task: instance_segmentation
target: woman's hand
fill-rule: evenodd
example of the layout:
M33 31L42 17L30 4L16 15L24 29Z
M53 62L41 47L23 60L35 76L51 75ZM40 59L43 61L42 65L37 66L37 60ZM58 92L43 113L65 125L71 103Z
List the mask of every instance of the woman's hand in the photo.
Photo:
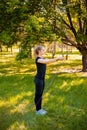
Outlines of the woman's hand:
M64 59L63 55L62 57L58 57L54 59L57 61L60 60L64 60Z

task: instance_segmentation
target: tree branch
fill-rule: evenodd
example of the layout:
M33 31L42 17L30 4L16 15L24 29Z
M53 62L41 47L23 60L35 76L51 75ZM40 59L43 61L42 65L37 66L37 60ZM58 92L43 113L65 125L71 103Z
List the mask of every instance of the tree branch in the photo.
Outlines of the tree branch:
M78 18L80 31L81 33L83 29L82 28L82 23L80 15L81 17L81 1L79 0L78 7L79 9L78 14L79 18Z
M64 24L71 30L71 26L65 21L61 15L60 16ZM57 20L59 19L57 18L56 18Z
M70 23L71 29L76 39L77 39L77 34L72 22L71 16L68 8L66 10L68 18Z
M85 35L87 35L87 16L86 18L86 22L85 20L86 24L86 30ZM86 14L87 12L87 0L85 0L86 10Z
M65 38L62 38L62 42L66 44L67 45L77 47L76 43L73 41L67 38L69 37L65 36Z
M71 29L77 41L77 34L75 29L73 25L73 24L70 13L69 8L66 7L67 5L67 0L62 0L62 1L64 5L66 8L66 13L71 27Z
M87 13L87 0L85 0L86 11Z
M87 35L87 17L85 15L83 26L83 31L84 35ZM84 2L86 14L87 14L87 0L84 1L86 2Z

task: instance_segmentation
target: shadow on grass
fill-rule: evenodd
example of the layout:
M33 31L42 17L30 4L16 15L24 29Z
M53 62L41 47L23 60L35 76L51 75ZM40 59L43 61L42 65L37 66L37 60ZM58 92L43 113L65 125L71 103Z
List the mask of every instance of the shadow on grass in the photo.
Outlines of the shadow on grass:
M27 114L25 118L24 113L25 115L28 111L28 113L30 116L29 111L32 111L32 109L34 106L33 99L34 101L34 87L33 76L28 74L27 75L23 74L18 74L20 75L3 76L0 77L0 130L7 130L11 128L9 127L14 127L10 129L14 130L12 129L16 130L17 126L19 130L19 127L24 127L23 124L17 122L25 122L22 120L26 120L27 116ZM29 119L29 116L28 117Z
M11 96L15 96L16 94L20 94L22 92L27 92L28 90L32 91L33 87L33 76L28 74L16 74L18 75L5 76L1 76L0 79L0 97L1 95L3 99L4 98Z
M50 116L53 117L59 121L62 126L61 125L61 129L66 130L82 130L86 130L87 126L87 95L87 89L86 84L87 78L79 77L78 78L77 74L59 73L54 80L54 81L51 85L48 92L46 93L45 94L44 100L46 101L46 106L48 107L49 113ZM48 81L51 82L52 78L51 79L50 77Z
M55 130L53 129L60 130L86 130L87 126L87 95L87 90L86 83L87 79L82 77L79 77L75 74L59 73L55 78L50 87L49 84L51 80L52 82L53 75L49 73L46 83L45 91L47 86L49 86L48 90L44 92L43 101L43 106L48 112L46 116L42 116L35 115L35 111L34 104L32 106L31 104L33 101L34 95L34 91L33 76L32 76L28 74L27 75L23 74L22 75L4 76L0 77L1 86L0 87L0 130L51 130L49 129Z
M48 68L46 78L46 84L43 99L43 106L47 111L47 115L45 116L41 116L35 115L35 107L33 103L34 95L34 87L33 78L35 71L35 67L31 59L26 65L26 63L20 64L12 62L14 63L7 62L9 63L0 65L0 70L1 74L0 79L0 130L51 130L49 129L56 130L86 130L87 128L87 87L86 81L87 83L87 78L80 75L79 77L77 73L60 73L60 70L59 72L54 79L54 74L56 70L57 67L60 67L61 70L60 64L53 64L48 66ZM66 67L74 67L79 66L80 61L71 61L73 62L61 64L61 66Z
M8 63L0 65L0 73L1 77L3 75L8 75L21 74L33 74L34 73L36 69L35 70L35 65L31 63L31 65L29 61L29 65L27 62L27 65L24 63L21 64L20 62L18 63Z

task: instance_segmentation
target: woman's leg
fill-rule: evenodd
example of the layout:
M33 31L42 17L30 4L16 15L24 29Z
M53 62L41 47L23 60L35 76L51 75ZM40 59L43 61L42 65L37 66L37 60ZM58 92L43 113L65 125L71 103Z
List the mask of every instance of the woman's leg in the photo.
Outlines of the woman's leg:
M44 84L43 80L41 80L37 78L35 78L35 88L36 86L35 93L35 101L36 109L37 111L41 109L42 101L42 96L44 88Z

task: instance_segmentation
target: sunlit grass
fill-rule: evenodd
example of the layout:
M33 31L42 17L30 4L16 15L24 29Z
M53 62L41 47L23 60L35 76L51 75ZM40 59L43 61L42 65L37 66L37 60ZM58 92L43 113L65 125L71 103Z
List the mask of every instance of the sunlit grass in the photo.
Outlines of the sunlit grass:
M34 60L30 59L26 61L26 60L21 61L23 62L18 61L17 62L15 58L16 56L15 52L14 54L3 55L5 54L3 53L4 54L0 55L1 60L0 63L1 64L0 67L0 75L12 75L21 73L22 74L26 73L27 74L33 74L35 70L35 67Z
M24 122L14 122L16 123L12 124L8 130L15 130L16 127L16 130L27 130L26 126L25 126Z
M81 68L81 59L70 59L67 61L62 61L64 62L59 61L55 63L47 65L46 80L46 84L43 97L43 108L47 110L47 115L43 116L39 116L35 114L34 95L34 93L35 89L33 80L35 75L36 71L34 60L34 59L25 60L20 63L15 60L15 55L17 54L11 54L1 53L0 58L1 58L0 65L0 130L53 130L87 130L87 73L84 73L80 72ZM78 70L80 71L75 71Z

